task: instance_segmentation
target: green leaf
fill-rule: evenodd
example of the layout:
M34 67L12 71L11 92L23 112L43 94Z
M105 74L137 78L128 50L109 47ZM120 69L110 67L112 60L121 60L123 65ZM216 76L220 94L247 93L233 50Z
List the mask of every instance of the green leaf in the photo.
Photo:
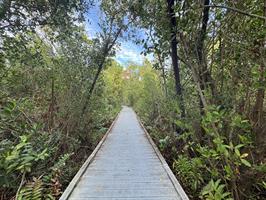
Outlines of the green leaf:
M241 156L240 152L236 147L235 149L235 153L239 158Z
M243 159L241 159L241 162L248 167L251 167L251 165L247 160Z

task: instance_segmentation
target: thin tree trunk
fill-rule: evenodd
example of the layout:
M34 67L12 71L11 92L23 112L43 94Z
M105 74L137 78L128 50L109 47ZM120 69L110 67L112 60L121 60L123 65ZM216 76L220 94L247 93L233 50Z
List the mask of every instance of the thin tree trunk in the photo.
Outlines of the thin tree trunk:
M220 44L219 48L220 52L220 60L221 76L221 84L219 92L222 93L223 93L224 85L224 45L221 35L219 39Z
M210 86L212 81L209 80L211 80L211 76L207 66L206 57L204 50L204 44L206 37L207 33L207 29L209 18L209 12L210 8L204 6L208 6L210 2L210 0L203 0L204 7L203 8L202 19L201 24L201 28L198 34L196 46L196 53L198 68L199 76L198 74L199 84L200 88L204 95L207 92L204 90L211 88L212 93L213 95L213 86ZM199 101L200 115L203 116L205 115L204 104L201 97L199 95ZM200 143L202 143L202 139L205 132L205 131L201 126L201 128L198 133L199 135ZM198 123L201 124L201 118Z
M255 124L256 127L261 127L263 119L263 106L265 94L265 89L263 88L259 88L257 91L256 97L256 101L253 110L253 120ZM262 64L260 67L260 72L261 76L260 77L259 82L263 82L264 80L264 76L265 68Z
M159 67L160 66L162 71L163 85L164 90L165 94L166 97L168 94L167 86L166 82L166 78L165 69L163 65L163 59L162 59L160 50L158 50L157 46L156 48L156 43L152 33L151 30L152 30L150 27L150 31L149 35L153 43L154 48L155 52L156 56L157 55L159 63Z
M51 97L50 112L50 128L49 126L50 130L54 125L54 117L55 103L55 99L54 84L54 75L52 76L51 91Z
M51 84L50 102L48 109L47 118L48 116L47 123L47 127L50 132L54 125L55 108L56 101L54 85L54 71L52 71Z
M16 193L15 200L18 200L19 194L22 187L24 183L25 179L26 172L23 172L22 177L20 183L20 184Z
M171 42L170 40L171 46L171 56L174 74L175 80L175 85L176 93L178 97L180 102L181 118L184 118L185 116L185 109L183 97L182 93L182 89L181 85L180 76L179 64L177 54L177 46L178 44L176 35L176 31L177 27L175 14L174 9L175 0L167 0L167 9L169 18L171 34Z
M94 78L91 86L88 92L88 95L86 99L83 107L81 116L83 116L87 108L92 94L95 88L96 84L97 81L104 66L104 64L109 53L115 44L121 32L123 27L120 27L112 41L110 43L110 36L107 40L105 46L104 44L103 52L103 56L101 61L98 67L96 74Z
M204 44L207 34L207 27L209 19L209 12L210 8L208 7L204 7L203 12L202 22L201 25L201 29L198 36L197 41L196 52L197 50L197 56L199 68L199 75L201 83L201 88L204 92L204 90L210 88L213 96L215 96L215 87L210 72L209 72L206 60L206 56L204 50ZM208 6L210 2L210 0L204 0L204 6Z
M157 53L158 58L160 66L162 71L163 85L164 90L165 94L166 98L168 94L166 79L165 69L164 68L163 64L160 54L161 53Z
M104 54L104 57L102 61L99 65L95 76L93 80L92 84L88 92L88 95L84 104L84 106L82 110L82 115L84 114L86 110L92 94L95 87L96 83L103 68L105 61L106 57Z
M206 66L202 66L205 63L203 54L204 46L204 42L206 37L207 27L209 19L209 7L204 7L203 11L203 15L202 19L201 28L197 41L197 49L198 63L203 67L206 68ZM204 6L209 5L210 0L204 0ZM203 68L202 70L204 70Z
M255 104L253 110L253 119L252 119L255 124L255 128L257 133L257 138L256 138L259 143L263 137L260 135L263 134L261 128L263 124L263 107L265 95L265 88L261 87L257 90L257 91ZM266 46L266 36L265 34L264 40L261 45L260 52L261 61L260 70L259 68L260 75L259 82L262 83L265 81L264 75L265 71L265 59L263 56L264 49ZM266 18L266 0L264 0L264 15ZM265 29L266 27L266 19L265 17L264 24Z

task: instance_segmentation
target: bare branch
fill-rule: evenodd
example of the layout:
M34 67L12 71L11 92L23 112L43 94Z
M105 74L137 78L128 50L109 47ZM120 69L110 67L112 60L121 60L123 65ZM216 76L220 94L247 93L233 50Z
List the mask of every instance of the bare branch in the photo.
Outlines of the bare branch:
M235 12L251 17L254 17L262 20L266 20L266 17L259 15L254 14L246 12L242 10L232 7L220 5L205 5L204 7L216 8L220 8L229 10Z

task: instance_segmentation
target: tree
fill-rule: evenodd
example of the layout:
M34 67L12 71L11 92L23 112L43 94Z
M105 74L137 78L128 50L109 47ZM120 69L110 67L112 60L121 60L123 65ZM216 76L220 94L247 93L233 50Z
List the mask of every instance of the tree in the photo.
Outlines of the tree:
M175 4L175 0L167 0L167 8L169 23L170 33L171 55L173 68L174 72L175 80L175 84L176 94L178 95L180 103L181 115L182 118L185 117L185 109L183 100L181 83L180 76L180 71L178 62L177 47L177 43L178 45L176 34L177 34L176 29L177 31L177 24L174 9Z

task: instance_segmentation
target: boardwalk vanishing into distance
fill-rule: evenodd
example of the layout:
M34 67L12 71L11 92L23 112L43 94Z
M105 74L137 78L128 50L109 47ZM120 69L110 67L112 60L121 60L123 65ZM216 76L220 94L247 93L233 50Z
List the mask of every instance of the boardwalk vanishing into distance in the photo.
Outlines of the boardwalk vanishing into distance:
M88 159L81 168L59 200L93 200L91 199L100 200L187 200L188 198L158 150L147 133L138 120L134 111L128 107L124 107L105 136Z

